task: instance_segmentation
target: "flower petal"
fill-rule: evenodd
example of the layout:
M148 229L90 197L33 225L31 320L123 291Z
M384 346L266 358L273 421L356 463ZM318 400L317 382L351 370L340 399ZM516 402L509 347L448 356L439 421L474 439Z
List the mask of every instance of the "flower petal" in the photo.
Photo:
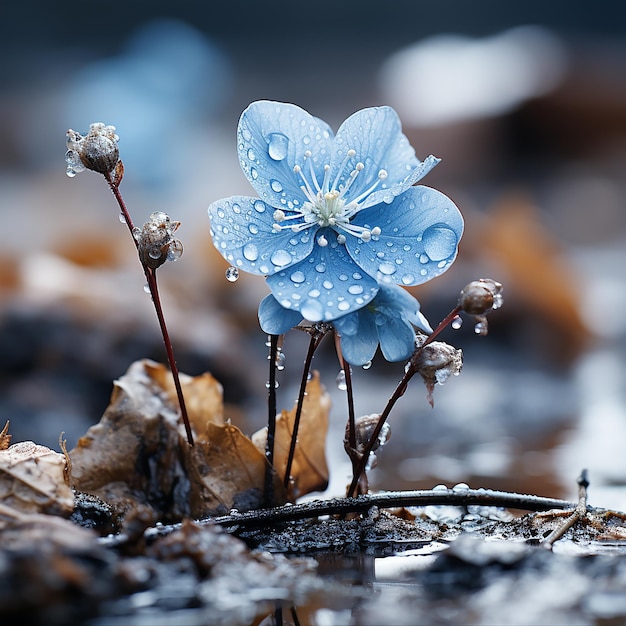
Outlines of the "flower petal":
M382 202L390 204L395 197L403 193L420 180L434 168L442 159L430 155L407 175L401 182L394 184L389 184L382 186L383 188L372 193L362 202L362 209L370 207Z
M390 106L361 109L345 120L338 130L333 146L331 166L331 180L340 174L339 183L345 185L351 172L359 161L366 166L360 171L351 187L348 198L353 198L363 193L378 181L378 173L383 168L387 173L386 185L395 184L403 180L411 169L419 165L419 161L416 156L413 148L401 130L401 125L398 115ZM346 154L351 148L357 154L348 160L347 164L342 167Z
M421 284L443 273L456 258L458 243L463 231L463 219L456 205L443 193L424 186L417 186L409 189L388 205L380 204L360 212L352 219L352 224L369 228L379 227L382 233L366 242L355 237L348 237L345 245L351 257L365 272L383 282L410 285Z
M358 366L363 365L372 360L376 352L379 341L377 330L373 315L362 309L332 321L333 325L339 334L341 349L344 358L348 363Z
M393 314L393 317L401 317L411 324L419 328L428 334L432 333L433 331L424 315L420 311L420 304L418 300L406 290L393 284L382 284L374 302L377 307L399 311L400 313Z
M296 234L287 229L277 233L272 229L273 221L273 208L259 199L242 196L235 196L212 203L208 209L213 243L222 256L233 265L250 273L262 275L270 275L307 257L314 245L314 234L311 229Z
M312 165L318 181L323 180L323 167L330 162L330 151L334 134L332 130L326 123L293 104L268 101L258 101L252 103L241 115L237 131L239 160L244 173L261 198L274 207L286 210L299 207L306 199L301 189L302 179L292 170L296 164L303 166L305 152L310 152L306 165L307 175L310 179L308 168Z
M315 245L308 258L268 277L267 282L273 294L280 304L286 308L300 311L303 317L311 322L322 321L330 321L362 307L374 297L378 290L378 283L370 276L361 271L347 253L345 247L337 243L336 233L331 228L323 228L317 232L326 238L328 244L324 246Z
M281 306L272 294L268 294L260 303L258 311L258 316L260 325L263 331L269 334L276 335L280 335L286 333L302 321L302 315L297 311L287 309Z
M416 338L415 333L410 323L401 318L388 316L384 316L384 323L377 326L380 343L380 347L384 357L387 361L394 362L401 361L409 358L416 348L415 342Z

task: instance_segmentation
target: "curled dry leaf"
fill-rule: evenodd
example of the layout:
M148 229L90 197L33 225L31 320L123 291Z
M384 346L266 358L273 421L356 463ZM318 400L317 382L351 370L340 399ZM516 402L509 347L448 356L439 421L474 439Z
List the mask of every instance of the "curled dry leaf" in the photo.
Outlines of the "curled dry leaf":
M264 452L259 450L251 440L243 434L239 428L230 424L219 426L208 423L205 441L199 441L189 453L193 462L188 469L196 474L192 484L191 500L193 508L212 515L228 513L233 508L243 512L249 510L260 508L264 505L264 483L266 463ZM286 500L280 477L275 474L273 487L274 505L284 504Z
M9 421L7 421L4 427L0 433L0 450L4 450L8 448L10 444L12 437L8 432L9 426Z
M298 441L295 451L291 472L293 483L290 489L289 499L293 501L301 496L314 491L323 491L328 486L328 470L325 454L325 444L331 400L320 381L319 372L314 371L312 378L308 381L298 431ZM274 465L279 475L284 477L296 414L296 405L290 412L284 411L277 417L274 456ZM267 439L267 428L263 428L252 435L252 440L260 451L264 451Z
M65 465L65 457L59 453L30 441L15 444L0 450L0 501L4 506L25 513L44 513L53 515L68 516L72 513L74 502L73 492L66 483L64 475Z
M189 420L198 440L204 439L208 422L222 426L225 422L223 412L223 387L210 373L206 372L194 378L181 372L179 376ZM171 404L176 407L178 403L173 377L169 369L162 364L144 360L144 367L147 374L154 382L159 390L165 391Z
M261 505L265 458L237 428L224 422L221 396L222 388L210 374L193 377L181 375L190 420L197 434L195 446L191 447L186 442L179 421L178 403L170 373L163 365L145 359L133 363L125 375L115 382L110 403L99 423L89 429L70 453L72 464L72 484L75 489L96 495L113 507L118 515L122 517L147 506L152 509L156 518L164 522L175 522L187 517L195 518L224 513L235 507L243 511Z

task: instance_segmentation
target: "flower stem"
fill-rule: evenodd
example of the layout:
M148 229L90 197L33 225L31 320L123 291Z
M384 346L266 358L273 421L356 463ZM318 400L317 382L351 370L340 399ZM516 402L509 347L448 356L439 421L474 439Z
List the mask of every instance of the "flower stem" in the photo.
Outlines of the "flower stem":
M276 391L276 363L278 348L279 335L270 335L270 339L268 397L268 422L265 455L267 462L265 470L264 498L267 506L272 506L274 496L273 491L274 459L274 451L276 428L276 414L277 410Z
M416 358L426 346L435 340L439 335L452 321L460 312L461 309L458 305L451 310L424 342L413 354L408 363L404 374L386 405L367 444L354 472L352 480L347 492L347 497L351 497L356 494L356 490L358 485L360 476L365 470L371 452L377 442L383 427L397 401L403 396L410 380L417 372L415 365Z
M284 486L287 491L289 485L291 470L294 458L298 432L303 406L307 382L313 356L316 350L327 331L322 331L316 328L312 330L311 338L305 360L299 392L289 452L285 471L284 482Z
M190 446L195 445L182 390L179 374L161 304L156 275L156 269L152 269L142 264L153 303L158 320L162 335L170 368L173 378L188 442ZM127 225L133 241L138 250L138 243L133 234L134 225L118 186L107 171L104 176L116 200Z

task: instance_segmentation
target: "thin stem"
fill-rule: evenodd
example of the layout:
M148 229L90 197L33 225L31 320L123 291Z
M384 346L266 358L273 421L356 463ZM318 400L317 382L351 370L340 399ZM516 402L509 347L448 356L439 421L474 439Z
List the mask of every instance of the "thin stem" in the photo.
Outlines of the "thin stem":
M345 376L348 410L348 444L352 449L356 449L356 422L354 406L354 398L350 363L349 365L342 356L343 368Z
M173 377L182 417L185 428L187 439L190 446L194 445L193 435L188 416L178 370L172 346L164 317L158 290L156 274L156 269L152 269L145 267L145 273L162 334L166 350L168 360Z
M421 346L415 351L407 365L404 375L388 401L365 448L363 455L358 463L350 485L347 491L347 496L350 497L356 494L356 489L361 475L365 470L370 454L378 439L384 425L397 401L403 396L410 380L417 372L415 365L415 361L422 351L424 347L433 342L436 338L452 321L461 312L461 307L457 305L448 314L438 325L433 332L429 335Z
M187 412L183 394L178 370L175 359L172 345L167 328L161 304L156 277L156 269L152 269L146 266L142 263L161 331L171 372L173 377L182 417L186 432L187 440L190 446L194 445L193 435ZM138 243L134 236L134 225L118 186L108 171L104 176L117 202L137 250L138 248Z
M270 335L269 368L268 395L268 419L267 436L265 454L267 462L265 470L265 474L264 497L266 506L271 506L274 498L273 489L274 461L274 451L276 428L276 414L277 410L276 391L276 363L278 348L279 335Z
M326 332L315 328L312 332L311 338L304 364L300 388L297 403L296 411L290 445L284 477L284 486L286 490L289 485L291 470L294 458L298 432L303 406L307 382L313 356L315 352Z
M128 211L120 191L119 190L119 185L116 184L111 177L111 175L108 171L104 176L119 206L126 223L136 247L138 246L138 243L133 235L134 225L131 217Z

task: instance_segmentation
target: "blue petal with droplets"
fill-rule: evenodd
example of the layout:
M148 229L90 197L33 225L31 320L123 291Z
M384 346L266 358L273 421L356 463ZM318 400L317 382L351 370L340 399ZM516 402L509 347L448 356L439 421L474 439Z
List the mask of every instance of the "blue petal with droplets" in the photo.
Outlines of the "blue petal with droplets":
M380 309L385 308L391 317L396 317L400 315L408 322L428 334L433 332L432 328L420 310L420 302L410 294L407 290L392 284L383 284L380 289L373 304Z
M372 193L363 201L361 205L363 209L370 207L382 202L389 204L398 196L403 193L420 180L434 168L441 160L431 155L408 173L404 179L397 183L389 183L383 188Z
M260 302L258 313L259 322L262 330L267 333L273 335L281 335L286 333L302 321L302 315L297 311L285 308L281 306L271 293Z
M293 104L267 101L258 101L251 104L241 115L237 132L239 162L246 176L261 198L274 207L289 210L300 207L306 199L301 189L302 179L293 171L294 165L301 165L309 177L310 164L319 182L323 179L324 166L330 162L330 154L334 133L326 123ZM311 156L305 160L304 155L305 151L311 151Z
M270 275L307 257L314 245L313 233L309 229L297 234L287 230L275 232L272 228L274 221L272 216L274 209L257 198L234 196L211 204L208 211L214 245L223 257L234 266L250 273L261 275Z
M357 176L347 195L349 200L358 197L378 181L378 173L383 168L387 173L387 179L382 183L385 187L399 183L420 163L413 148L401 130L401 124L397 114L392 108L385 106L362 109L350 116L339 128L333 146L331 166L331 182L339 174L339 184L345 184L349 175L359 161L366 166ZM342 167L346 154L349 149L355 150L356 155L348 160L346 166Z
M417 186L409 189L388 205L380 204L361 211L352 219L352 224L369 228L379 227L382 233L366 242L355 237L348 237L345 245L350 255L363 270L381 282L394 283L407 286L421 284L445 272L455 259L463 229L463 219L456 205L443 193L424 186Z
M372 360L378 347L379 340L376 326L373 315L364 308L334 320L333 325L340 336L340 344L343 357L348 363L357 366L363 365Z
M310 255L306 259L268 277L267 282L274 296L283 307L299 311L304 318L312 322L333 320L363 306L373 299L379 289L377 281L362 271L348 255L344 246L338 244L336 234L331 228L322 228L317 233L325 237L328 242L326 246L315 245Z

